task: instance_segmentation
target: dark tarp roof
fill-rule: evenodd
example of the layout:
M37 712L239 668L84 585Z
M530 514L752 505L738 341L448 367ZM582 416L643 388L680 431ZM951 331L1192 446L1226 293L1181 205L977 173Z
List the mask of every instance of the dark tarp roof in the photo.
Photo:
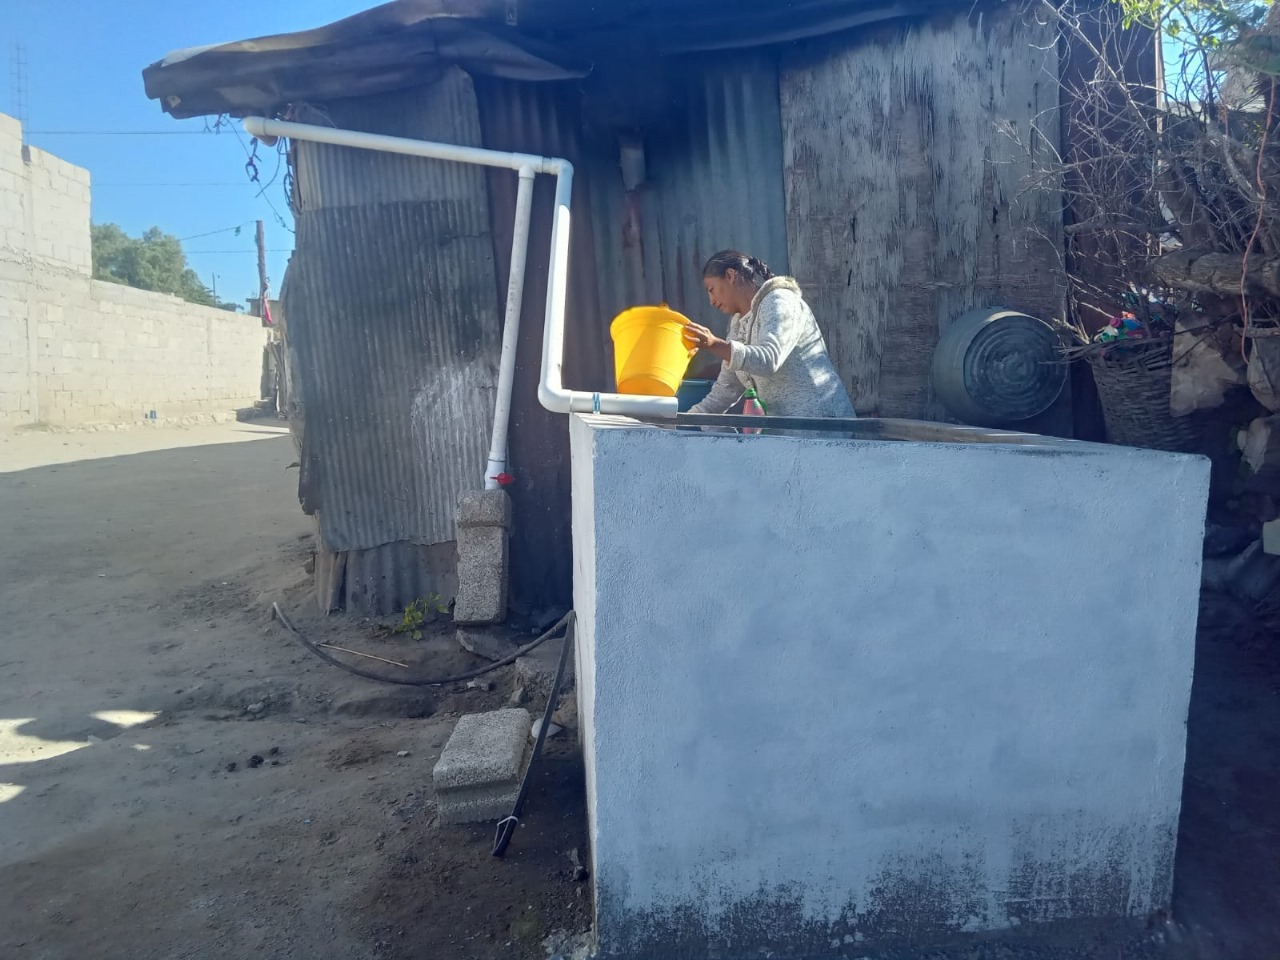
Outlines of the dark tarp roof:
M665 55L781 43L958 5L958 0L395 0L324 27L176 52L143 70L146 93L174 117L269 114L290 103L372 95L430 82L443 67L457 65L473 74L520 80L560 80L586 76L598 64L639 61Z

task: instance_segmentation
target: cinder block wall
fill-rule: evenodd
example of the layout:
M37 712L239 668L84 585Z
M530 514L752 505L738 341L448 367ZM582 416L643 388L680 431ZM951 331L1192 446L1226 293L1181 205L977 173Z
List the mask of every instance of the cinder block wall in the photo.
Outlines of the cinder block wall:
M257 318L190 304L173 297L92 280L89 172L33 147L23 148L21 126L12 118L0 114L0 429L38 423L65 426L141 421L154 411L158 419L174 419L228 412L259 399L264 332Z

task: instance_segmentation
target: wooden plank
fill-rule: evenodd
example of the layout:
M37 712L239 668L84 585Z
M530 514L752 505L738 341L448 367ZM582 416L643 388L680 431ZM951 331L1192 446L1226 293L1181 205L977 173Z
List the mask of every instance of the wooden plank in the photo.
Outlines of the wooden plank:
M790 261L824 329L834 362L851 389L859 414L937 419L947 415L930 388L930 365L940 331L964 312L977 306L1005 306L1046 318L1062 315L1066 287L1061 258L1061 201L1056 192L1023 189L1036 161L1057 148L1057 49L1052 26L1022 21L1012 5L982 14L944 14L907 30L888 28L801 45L784 59L780 80ZM1029 136L1033 125L1048 132Z

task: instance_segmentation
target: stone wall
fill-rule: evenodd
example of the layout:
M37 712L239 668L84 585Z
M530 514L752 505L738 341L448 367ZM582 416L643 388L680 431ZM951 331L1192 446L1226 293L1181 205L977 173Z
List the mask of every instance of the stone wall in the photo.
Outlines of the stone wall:
M229 412L259 399L264 332L258 319L189 303L173 297L91 279L90 188L89 172L23 143L20 124L0 114L0 428L37 424L68 426L186 418Z
M678 432L602 417L574 417L571 424L578 675L600 956L644 960L681 956L856 956L865 951L955 944L971 934L1020 928L1022 936L1088 934L1100 922L1126 928L1169 907L1192 674L1209 461L1195 457L1059 441L1033 445L846 441Z

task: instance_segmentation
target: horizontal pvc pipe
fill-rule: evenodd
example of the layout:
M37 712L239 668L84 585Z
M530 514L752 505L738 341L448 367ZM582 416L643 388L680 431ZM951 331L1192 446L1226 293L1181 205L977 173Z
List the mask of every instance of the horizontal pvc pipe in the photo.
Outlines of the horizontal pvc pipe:
M542 365L538 399L547 410L560 413L594 413L640 417L674 418L679 408L676 397L658 397L570 391L563 387L564 336L571 216L572 167L566 163L566 169L559 174L555 196L545 316Z
M360 132L252 117L243 120L246 131L258 138L282 137L356 148L516 170L528 167L538 172L557 176L548 282L542 363L538 399L547 410L560 413L591 413L672 418L679 408L675 397L668 398L571 391L563 387L564 312L566 304L573 167L567 160Z
M279 137L406 155L515 170L530 166L537 173L557 174L562 161L535 155L503 152L474 147L368 133L337 128L267 119L262 117L247 117L243 122L246 132L257 138Z

